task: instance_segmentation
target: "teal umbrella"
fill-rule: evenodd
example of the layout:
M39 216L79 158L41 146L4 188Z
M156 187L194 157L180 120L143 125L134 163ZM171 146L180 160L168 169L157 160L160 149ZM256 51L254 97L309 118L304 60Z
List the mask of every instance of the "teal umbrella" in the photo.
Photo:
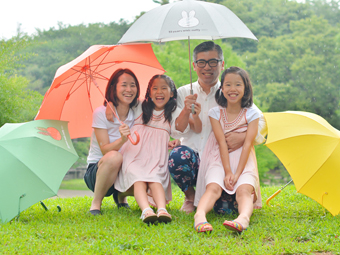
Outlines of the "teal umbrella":
M3 223L9 222L22 211L44 199L57 195L61 182L67 172L76 161L78 156L74 148L68 132L68 123L64 121L54 120L38 120L25 123L5 124L0 129L0 218Z

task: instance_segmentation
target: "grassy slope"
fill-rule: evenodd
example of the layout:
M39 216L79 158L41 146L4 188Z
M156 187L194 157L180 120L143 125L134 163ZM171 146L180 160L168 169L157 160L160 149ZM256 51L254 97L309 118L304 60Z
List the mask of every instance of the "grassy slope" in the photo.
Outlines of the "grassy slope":
M169 211L173 216L173 222L169 224L154 225L149 227L141 222L139 218L141 213L133 198L128 199L133 210L117 209L111 198L105 198L102 208L103 216L93 217L87 213L91 202L91 197L63 198L45 200L45 204L51 209L46 212L38 203L20 214L20 220L0 225L0 254L166 254L314 254L320 252L329 252L326 254L340 254L340 239L339 216L334 217L324 211L320 205L307 197L296 192L294 186L289 186L272 201L273 207L266 206L254 212L250 226L247 231L240 235L229 232L221 225L225 219L233 219L233 216L220 216L213 213L208 214L208 219L214 227L213 233L209 235L196 233L193 228L193 214L187 215L179 211L183 197L181 192L176 188L173 193L173 200L168 206ZM277 190L277 187L264 187L261 192L264 200ZM62 206L62 212L58 212L56 205Z

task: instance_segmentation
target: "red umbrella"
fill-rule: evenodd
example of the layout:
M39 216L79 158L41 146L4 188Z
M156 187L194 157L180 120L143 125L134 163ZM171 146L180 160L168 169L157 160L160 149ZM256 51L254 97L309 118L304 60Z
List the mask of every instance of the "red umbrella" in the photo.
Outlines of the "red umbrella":
M96 45L92 46L77 58L70 62L60 67L57 71L51 86L45 95L43 102L35 119L51 119L69 121L69 132L72 139L82 137L90 137L92 129L92 116L93 110L103 104L105 98L104 94L110 77L114 71L120 68L127 68L132 70L138 79L141 89L140 94L144 96L150 78L156 74L163 74L164 70L158 61L152 49L151 44L130 44L128 45ZM131 136L129 141L133 142Z

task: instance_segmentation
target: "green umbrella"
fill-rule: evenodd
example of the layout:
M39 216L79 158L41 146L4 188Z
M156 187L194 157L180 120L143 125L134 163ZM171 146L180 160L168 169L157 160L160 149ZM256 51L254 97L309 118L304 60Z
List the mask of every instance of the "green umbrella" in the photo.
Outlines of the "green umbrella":
M68 132L67 122L56 120L38 120L25 123L5 124L0 129L0 218L3 223L8 222L21 212L36 203L44 199L57 195L61 182L67 172L78 158L78 156L74 148Z

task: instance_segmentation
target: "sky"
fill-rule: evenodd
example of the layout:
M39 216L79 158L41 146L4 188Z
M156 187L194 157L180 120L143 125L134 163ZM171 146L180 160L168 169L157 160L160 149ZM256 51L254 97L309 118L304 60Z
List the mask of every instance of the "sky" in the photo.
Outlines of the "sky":
M1 3L0 20L0 39L9 39L17 34L18 25L21 24L21 31L30 35L36 32L36 28L43 30L48 30L52 27L58 28L58 22L61 22L65 25L74 25L94 23L103 23L107 24L114 21L117 22L122 19L132 22L137 15L144 11L148 11L160 5L150 0L59 0L55 1L47 0L7 0Z

